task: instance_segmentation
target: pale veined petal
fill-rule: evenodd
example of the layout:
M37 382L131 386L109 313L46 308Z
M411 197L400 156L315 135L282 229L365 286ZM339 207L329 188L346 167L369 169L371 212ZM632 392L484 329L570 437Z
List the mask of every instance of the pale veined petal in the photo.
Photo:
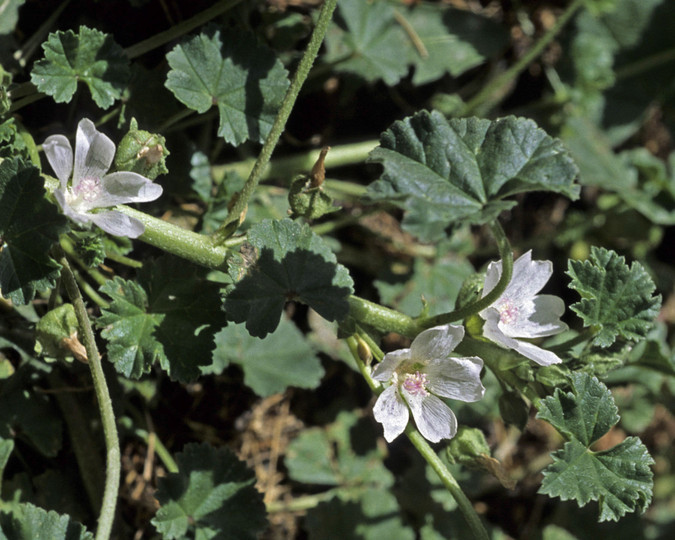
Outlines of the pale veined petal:
M60 182L61 188L65 190L73 168L73 153L70 143L66 137L62 135L54 135L47 138L44 142L42 146L48 161Z
M476 357L450 357L452 358L435 360L423 369L428 378L427 389L436 395L468 402L474 402L479 400L483 397L485 389L481 382L480 375L483 365L483 359Z
M409 416L409 411L407 406L399 394L396 385L391 385L382 392L378 398L373 408L373 414L375 419L383 425L384 431L384 436L387 442L391 442L403 432L408 424Z
M390 352L386 354L381 362L375 366L372 374L372 378L378 381L383 382L389 381L400 364L410 359L410 349L401 349L399 350Z
M53 194L57 202L60 206L64 215L76 222L82 225L84 225L91 222L91 215L87 214L78 213L68 204L66 195L64 191L60 189L56 189Z
M568 325L561 321L560 318L564 312L565 305L562 299L556 296L550 295L539 295L530 301L519 307L519 316L510 324L500 326L505 334L514 337L536 338L554 335L559 333L568 329Z
M136 219L128 216L117 211L109 211L105 212L86 214L92 222L105 231L116 236L125 236L131 238L136 238L142 234L145 229L143 223Z
M85 118L80 121L78 125L76 137L75 160L73 173L72 188L75 189L79 184L81 178L95 178L100 179L107 173L113 160L115 152L115 144L105 135L97 131L95 125L90 120Z
M447 405L439 398L431 394L425 396L419 395L413 395L403 392L404 397L408 403L417 427L420 433L428 440L435 443L443 439L449 439L455 436L457 432L457 421L455 415Z
M412 361L424 364L433 359L442 358L447 358L452 350L460 343L464 336L464 328L460 326L448 324L427 329L420 333L413 341L411 345L410 352Z
M97 199L93 208L102 207L109 207L127 203L138 202L147 202L157 199L162 193L163 189L160 185L153 182L137 173L129 172L116 172L103 177L101 181L102 192Z

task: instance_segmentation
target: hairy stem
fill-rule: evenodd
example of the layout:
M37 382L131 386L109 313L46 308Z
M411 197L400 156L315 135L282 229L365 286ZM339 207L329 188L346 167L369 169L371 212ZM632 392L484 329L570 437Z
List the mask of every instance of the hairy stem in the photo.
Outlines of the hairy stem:
M306 50L299 64L270 132L250 173L246 182L225 221L214 234L215 243L220 243L228 237L231 230L230 226L238 220L247 207L248 201L256 188L283 131L294 106L300 91L315 60L338 0L326 0L322 7L314 30Z
M96 536L96 540L106 540L110 538L116 507L121 471L121 460L119 442L115 417L110 396L101 364L101 358L96 345L93 330L79 289L64 252L60 247L56 247L57 258L62 267L61 275L64 286L74 308L78 323L80 336L87 352L88 362L91 371L93 383L100 410L107 452L106 475L103 497Z
M365 326L369 326L383 332L395 332L408 337L414 337L423 329L410 317L397 311L369 301L356 296L350 296L348 299L350 309L349 316Z
M496 241L502 263L502 273L497 284L490 292L480 299L473 303L451 312L431 317L425 317L417 319L417 324L423 328L427 328L450 323L465 319L469 316L477 313L488 307L496 301L503 293L512 278L513 266L513 255L510 244L500 224L495 220L491 225L491 229Z

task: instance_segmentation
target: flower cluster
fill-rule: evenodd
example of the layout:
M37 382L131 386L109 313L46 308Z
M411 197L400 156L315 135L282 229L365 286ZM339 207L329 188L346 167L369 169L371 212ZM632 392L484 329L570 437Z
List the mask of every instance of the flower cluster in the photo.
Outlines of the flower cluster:
M46 157L60 182L60 187L54 191L54 196L65 215L80 225L87 225L93 223L110 234L135 238L144 233L144 225L138 220L115 210L99 211L101 209L133 202L145 202L157 199L162 193L162 187L137 173L124 171L107 174L115 154L115 145L107 136L99 132L90 120L84 118L78 123L74 157L70 143L64 135L54 135L47 138L43 144ZM72 181L68 184L72 172Z
M455 415L441 398L448 398L471 402L481 399L485 391L480 378L483 360L477 357L455 357L450 354L464 337L464 327L454 325L445 325L431 328L420 333L413 341L410 348L389 352L373 371L373 379L388 385L377 399L373 411L375 419L383 425L385 438L389 443L406 429L411 411L419 432L432 443L451 438L457 433L457 421ZM483 336L502 347L511 349L541 365L547 365L562 362L558 356L525 340L554 335L567 329L567 325L560 320L565 308L563 301L554 295L537 295L552 275L552 264L548 261L533 261L530 250L515 261L511 280L500 297L487 308L478 313L484 319ZM485 277L483 297L497 285L502 273L502 261L489 264Z

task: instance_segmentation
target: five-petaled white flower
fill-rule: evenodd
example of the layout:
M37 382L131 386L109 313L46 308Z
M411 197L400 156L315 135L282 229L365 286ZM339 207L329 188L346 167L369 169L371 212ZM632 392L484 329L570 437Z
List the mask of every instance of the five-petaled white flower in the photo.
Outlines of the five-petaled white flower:
M463 326L445 325L431 328L422 332L413 340L410 349L403 349L388 353L373 371L373 379L391 383L378 397L373 410L375 419L383 425L385 439L390 442L403 432L408 423L410 410L420 433L431 442L452 438L457 433L457 421L453 412L438 396L472 402L482 398L485 391L480 379L483 360L477 357L451 357L450 353L464 337Z
M82 226L91 222L110 234L135 238L144 233L144 225L138 220L115 210L96 212L97 209L133 202L145 202L157 199L162 193L162 187L137 173L129 172L118 172L107 174L115 153L115 144L105 135L97 131L93 123L87 119L83 119L78 123L74 160L71 145L64 135L55 135L48 137L42 145L49 162L60 182L60 188L54 191L54 195L64 214ZM68 183L72 172L72 181L69 187Z
M548 261L532 261L530 250L514 261L512 279L501 296L489 307L478 313L485 321L482 334L490 340L506 348L510 348L541 365L560 363L561 359L553 353L536 346L520 338L536 338L554 335L567 330L568 326L560 320L565 308L563 299L552 295L537 295L552 275L552 263ZM495 287L502 273L502 261L489 263L484 283L483 297Z

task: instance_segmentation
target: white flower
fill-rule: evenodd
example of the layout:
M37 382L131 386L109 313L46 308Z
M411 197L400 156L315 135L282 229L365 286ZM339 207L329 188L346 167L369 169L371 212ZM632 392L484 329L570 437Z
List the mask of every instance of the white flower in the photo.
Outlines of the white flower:
M450 353L463 338L465 329L461 326L445 325L424 330L413 340L410 349L403 349L386 354L381 363L376 366L373 372L373 379L391 383L378 397L373 410L375 419L383 425L385 439L390 442L403 432L408 423L410 410L421 434L432 443L451 438L457 433L457 421L453 412L438 396L472 402L482 398L485 391L479 376L484 362L478 357L449 357Z
M74 161L71 145L64 135L49 136L42 145L47 159L60 181L60 188L54 191L54 195L64 214L81 225L85 225L91 222L110 234L135 238L144 233L144 225L138 220L114 210L97 212L94 210L132 202L145 202L157 199L162 193L162 187L137 173L129 172L118 172L107 174L115 153L115 145L107 136L97 131L93 123L87 119L83 119L78 123ZM68 183L72 172L72 181L69 187Z
M554 335L567 330L568 326L559 319L565 309L564 302L559 297L551 295L537 295L552 275L552 263L548 261L532 261L530 250L514 261L512 279L501 296L489 307L478 314L484 319L483 336L506 348L510 348L541 365L548 365L561 362L560 358L556 355L519 338L536 338ZM495 287L502 273L502 261L489 263L485 279L483 297Z

